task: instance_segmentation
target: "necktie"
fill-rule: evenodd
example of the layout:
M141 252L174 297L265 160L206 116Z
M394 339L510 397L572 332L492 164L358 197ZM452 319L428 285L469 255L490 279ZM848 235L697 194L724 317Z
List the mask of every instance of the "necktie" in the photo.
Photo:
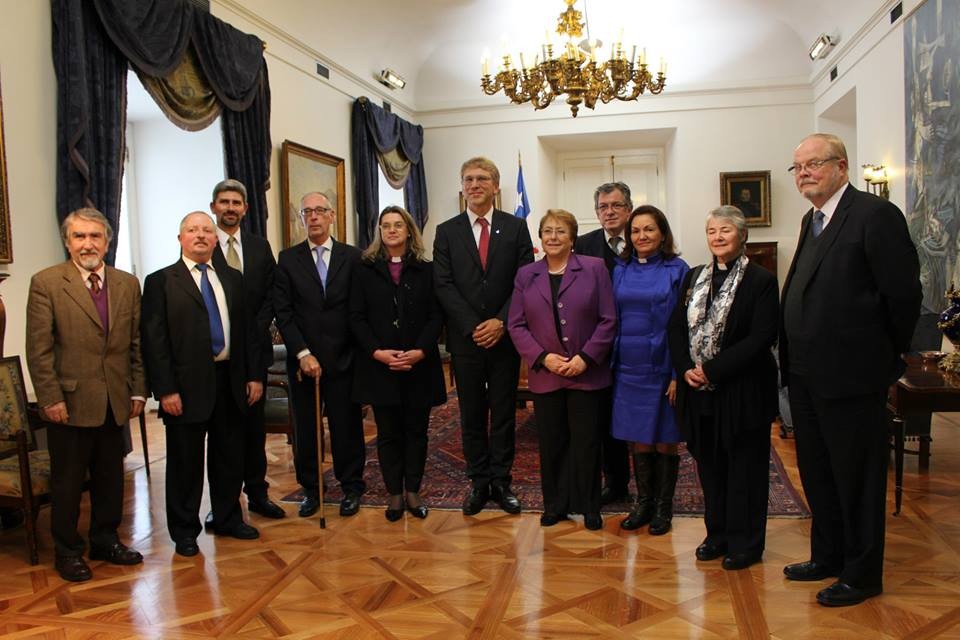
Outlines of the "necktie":
M95 294L97 294L101 291L100 277L97 273L90 273L88 277L89 282L91 291Z
M239 255L236 249L236 240L234 237L230 237L227 242L228 246L226 257L226 261L229 266L237 270L242 272L242 266Z
M620 256L620 246L622 239L618 236L614 236L609 239L608 243L611 249L615 255Z
M489 229L489 221L483 217L479 217L476 222L481 225L481 229L478 247L481 265L484 270L486 269L490 238Z
M203 263L198 263L195 267L201 271L201 294L208 313L212 344L213 356L217 355L225 348L225 338L222 320L213 289L208 276L207 270L210 265Z
M824 223L825 216L823 212L817 209L814 214L812 225L812 233L815 238L819 236L822 232Z
M313 249L316 257L316 263L317 271L324 289L325 290L328 269L326 264L323 259L324 252L326 251L326 247L322 246L318 246Z

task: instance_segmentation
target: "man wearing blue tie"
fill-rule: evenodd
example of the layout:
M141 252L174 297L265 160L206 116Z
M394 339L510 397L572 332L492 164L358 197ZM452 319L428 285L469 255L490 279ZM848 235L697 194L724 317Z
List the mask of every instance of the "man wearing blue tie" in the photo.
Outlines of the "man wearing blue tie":
M359 263L360 251L356 248L334 240L330 234L336 211L324 194L314 192L302 196L300 214L308 239L280 252L275 280L274 303L276 321L287 349L287 364L295 421L295 463L297 478L305 494L298 511L301 517L309 517L317 511L320 499L315 406L315 379L319 380L329 425L334 473L343 490L340 512L341 516L352 516L358 512L365 485L363 474L365 459L361 406L351 401L354 347L348 325L347 310L353 269Z
M239 498L243 476L243 430L238 428L248 407L260 399L263 387L259 374L259 344L252 320L245 307L240 273L230 268L216 269L211 260L217 241L214 224L208 214L194 211L181 220L179 239L183 256L175 263L146 277L141 316L141 338L143 355L151 390L160 403L159 413L165 424L167 456L166 493L167 526L179 555L192 556L198 553L197 537L201 530L199 512L203 490L204 441L207 436L207 460L214 533L241 539L258 539L259 531L243 522Z

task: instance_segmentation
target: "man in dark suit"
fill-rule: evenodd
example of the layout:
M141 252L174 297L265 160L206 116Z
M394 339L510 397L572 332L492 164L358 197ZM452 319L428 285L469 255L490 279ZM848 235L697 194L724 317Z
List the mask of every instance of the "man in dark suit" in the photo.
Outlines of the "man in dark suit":
M602 227L577 238L575 249L576 254L603 258L611 277L616 258L627 244L626 224L633 207L630 188L622 182L600 184L594 192L595 212ZM600 403L600 414L598 418L598 428L601 432L601 448L604 485L601 491L601 505L627 501L630 467L626 442L612 437L610 426L612 405L611 390L607 389Z
M360 250L335 240L329 234L336 213L327 197L320 193L308 193L301 200L301 218L308 236L305 241L280 252L275 280L274 307L278 326L287 348L287 366L295 419L295 462L297 477L305 496L299 507L300 517L308 517L317 511L320 501L315 402L315 381L318 377L330 430L334 474L344 491L339 513L343 516L352 516L358 512L362 495L366 488L363 476L365 457L361 406L351 401L353 356L354 350L348 323L348 307L353 270L360 260Z
M437 227L433 251L436 292L447 317L447 348L450 352L460 406L463 447L472 489L463 505L464 515L477 514L491 497L508 513L520 513L521 504L510 488L512 466L515 453L515 413L519 368L519 357L505 329L515 275L520 267L533 261L532 245L525 220L494 209L494 198L499 189L499 170L489 159L478 157L466 161L461 168L462 190L467 202L467 210Z
M806 581L835 577L839 579L816 595L820 605L849 606L881 593L885 519L888 436L885 408L887 389L904 370L900 354L908 349L919 311L921 295L917 254L901 211L888 201L858 190L848 183L848 160L843 142L834 135L812 134L796 148L791 169L799 191L813 206L803 218L798 247L783 288L780 348L781 371L788 388L796 435L799 472L812 513L811 560L784 567L788 579Z
M89 536L90 559L125 565L142 563L142 554L120 543L117 533L123 510L123 449L122 426L142 412L147 391L140 349L140 287L136 278L102 263L113 233L107 219L96 209L80 209L66 216L60 232L71 259L37 273L31 280L26 319L26 356L39 407L50 425L47 431L51 470L51 528L56 551L55 567L66 581L85 581L93 575L82 557L84 542L77 530L84 479L89 473L91 509Z
M217 243L212 259L214 267L219 271L229 266L243 273L243 287L247 312L254 317L255 330L260 346L259 380L266 384L267 370L273 360L273 349L270 328L273 318L272 293L276 264L269 242L263 237L241 230L241 222L248 209L245 185L236 180L228 179L220 182L214 188L210 208L217 221ZM268 497L268 484L265 478L267 467L264 425L264 396L245 413L244 428L244 490L247 495L249 511L271 518L283 518L285 514L282 508Z
M243 476L243 429L243 413L260 399L262 392L259 359L260 344L245 309L241 274L230 268L217 269L211 262L217 239L214 224L209 215L200 211L188 214L180 223L181 260L147 276L144 287L141 331L144 359L151 388L160 405L159 413L165 424L167 455L166 494L167 525L178 554L191 557L199 552L196 538L201 530L199 511L203 491L204 439L208 435L207 460L214 533L242 539L258 539L259 531L243 522L239 497Z

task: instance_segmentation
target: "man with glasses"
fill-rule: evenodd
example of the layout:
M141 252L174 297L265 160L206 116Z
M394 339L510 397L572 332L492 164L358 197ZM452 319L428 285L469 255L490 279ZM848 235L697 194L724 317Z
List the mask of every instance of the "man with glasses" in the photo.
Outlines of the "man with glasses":
M630 188L622 182L613 182L600 185L594 192L595 212L602 227L577 238L574 252L578 254L603 258L611 277L616 259L627 245L625 227L633 207ZM601 491L601 505L620 503L628 501L629 460L626 442L611 437L610 424L612 404L611 391L607 388L605 399L600 400L601 413L598 419L598 427L602 433L601 444L604 485Z
M275 280L274 307L277 325L287 348L287 367L295 420L295 463L297 479L303 489L304 497L299 508L299 517L309 517L319 509L319 476L314 388L318 377L329 424L334 473L344 492L339 508L341 516L352 516L358 512L365 485L363 478L365 459L361 406L351 401L353 354L353 345L348 323L348 305L352 273L360 258L360 251L356 248L334 240L330 232L336 213L326 195L312 191L301 198L300 216L308 237L305 241L280 252Z
M433 252L436 292L447 318L447 348L450 352L460 406L463 447L472 488L462 507L464 515L476 515L492 497L506 513L516 514L521 511L521 504L510 488L511 472L515 454L515 412L520 359L505 328L517 269L533 260L531 238L525 221L495 208L495 197L499 189L499 172L495 164L486 158L476 157L468 160L461 166L461 186L467 205L467 210L437 226Z
M882 592L888 441L885 402L888 388L904 370L900 354L908 349L921 302L918 257L901 210L886 200L858 190L848 183L848 159L842 140L830 134L812 134L799 143L790 169L800 193L814 206L803 217L798 245L783 288L781 309L780 360L783 381L788 387L796 437L799 472L812 513L810 560L785 566L784 573L789 580L812 581L835 577L837 581L817 593L817 601L824 606L851 606Z

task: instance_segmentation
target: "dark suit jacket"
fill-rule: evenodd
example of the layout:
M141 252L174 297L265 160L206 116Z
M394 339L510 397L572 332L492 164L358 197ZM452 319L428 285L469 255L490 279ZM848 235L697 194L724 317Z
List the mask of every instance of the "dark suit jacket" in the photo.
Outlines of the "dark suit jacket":
M546 393L564 388L595 390L609 387L611 383L610 354L616 333L616 311L611 280L603 262L598 257L570 255L557 296L557 306L563 337L558 334L554 312L552 289L545 259L522 267L517 273L509 317L509 331L516 348L529 367L529 389L535 393ZM582 353L589 357L587 369L577 377L567 378L552 373L544 367L533 368L533 364L543 352L560 354L569 357Z
M532 245L526 221L496 209L490 221L490 240L486 270L482 269L477 245L466 211L438 225L433 250L436 291L447 318L447 348L452 354L474 352L479 349L472 340L472 333L481 322L496 317L506 324L515 275L520 267L533 261Z
M66 402L70 426L97 427L104 424L108 403L118 425L129 420L132 394L146 397L147 391L140 346L140 286L134 276L107 266L104 274L108 298L108 332L104 331L99 314L76 266L70 260L37 273L31 280L26 317L26 358L39 406L44 407L62 401Z
M726 319L720 350L713 359L702 363L704 372L716 388L712 395L714 406L713 416L719 432L731 436L743 430L768 429L778 409L777 372L772 350L777 337L778 305L776 276L753 261L747 265ZM692 451L699 452L699 427L702 413L700 403L706 399L702 392L691 389L684 380L684 373L695 366L689 352L689 330L687 311L693 280L702 270L696 268L689 271L683 281L680 299L671 316L668 331L670 350L678 386L677 403L680 428Z
M334 240L328 269L326 291L322 286L308 242L304 242L279 252L274 291L274 308L277 324L287 348L288 366L292 371L297 369L297 353L307 348L319 361L325 376L349 372L353 359L353 343L348 323L348 306L353 272L360 259L360 250Z
M438 344L438 340L443 324L442 312L434 292L432 263L414 260L407 256L398 286L393 282L386 261L379 259L372 261L362 260L355 270L350 301L350 327L357 342L357 353L354 365L353 399L357 402L378 405L437 406L447 401ZM371 356L377 349L423 350L426 357L407 372L394 372Z
M276 266L276 261L268 241L264 237L240 230L243 259L243 285L246 309L252 318L253 325L260 344L259 356L261 360L259 365L261 374L257 379L266 381L266 371L273 361L273 352L270 326L274 318L273 303L273 291ZM224 255L218 242L212 258L213 265L218 272L228 266Z
M142 348L151 390L158 400L164 395L180 393L184 413L180 416L168 416L160 408L160 416L169 424L190 424L206 421L212 414L217 397L216 378L208 316L199 288L182 260L149 275L145 280L141 321ZM258 343L246 316L241 274L232 268L218 269L214 266L225 293L230 321L230 388L234 400L242 412L246 410L246 381L259 380L260 373L255 365L250 365L250 353L258 349Z
M904 371L900 354L908 350L921 303L918 257L902 213L890 202L848 186L839 203L817 250L815 271L802 293L802 333L799 344L788 344L782 313L780 327L780 362L784 381L787 385L791 350L802 349L817 365L817 374L806 381L814 391L824 397L843 397L883 391ZM786 299L813 214L813 208L804 215L797 251L784 283L782 301Z
M612 251L607 243L605 234L603 228L600 228L578 237L576 241L574 250L576 254L603 258L609 273L613 272L618 256Z

